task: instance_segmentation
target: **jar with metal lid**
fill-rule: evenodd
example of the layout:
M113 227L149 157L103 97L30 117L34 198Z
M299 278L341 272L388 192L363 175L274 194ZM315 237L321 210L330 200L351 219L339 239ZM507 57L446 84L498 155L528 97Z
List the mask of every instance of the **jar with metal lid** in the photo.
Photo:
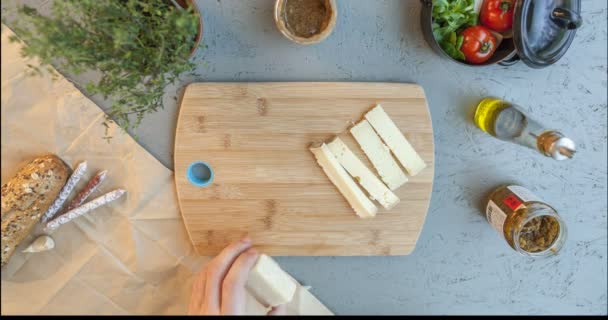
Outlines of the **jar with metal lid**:
M565 223L554 208L544 202L527 189L520 186L510 185L498 187L489 197L486 209L486 217L488 221L504 238L511 247L522 255L534 257L543 257L557 254L564 244L567 235L567 231Z

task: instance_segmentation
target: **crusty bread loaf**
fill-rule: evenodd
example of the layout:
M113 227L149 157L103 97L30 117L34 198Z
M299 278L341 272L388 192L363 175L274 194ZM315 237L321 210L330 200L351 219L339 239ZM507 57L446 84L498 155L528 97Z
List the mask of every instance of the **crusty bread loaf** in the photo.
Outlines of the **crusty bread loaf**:
M41 217L53 202L66 182L70 172L69 167L58 157L54 155L47 155L34 160L19 170L16 175L1 187L1 267L6 264L19 244L27 237Z

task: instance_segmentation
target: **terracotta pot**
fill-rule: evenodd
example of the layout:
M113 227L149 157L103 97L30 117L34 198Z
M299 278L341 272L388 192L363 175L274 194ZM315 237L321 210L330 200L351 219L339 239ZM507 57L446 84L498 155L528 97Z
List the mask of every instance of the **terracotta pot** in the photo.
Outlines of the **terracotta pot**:
M176 3L183 8L186 9L190 6L192 6L194 13L198 16L199 20L198 27L198 31L195 39L195 43L191 51L189 58L193 57L200 46L200 43L202 39L203 31L203 23L202 16L199 9L194 0L175 0Z

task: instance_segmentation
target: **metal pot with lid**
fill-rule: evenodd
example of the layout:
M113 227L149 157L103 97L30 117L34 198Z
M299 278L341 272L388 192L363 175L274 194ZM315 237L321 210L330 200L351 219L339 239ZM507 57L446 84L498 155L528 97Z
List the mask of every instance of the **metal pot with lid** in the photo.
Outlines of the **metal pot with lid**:
M532 68L543 68L556 62L566 53L576 34L576 29L582 25L582 19L580 15L580 0L517 0L514 10L512 31L513 39L506 39L500 44L492 57L485 63L476 65L454 59L445 53L433 35L432 23L433 0L421 0L422 4L421 17L421 25L425 39L429 44L440 56L468 66L485 66L497 63L506 66L511 65L521 60Z

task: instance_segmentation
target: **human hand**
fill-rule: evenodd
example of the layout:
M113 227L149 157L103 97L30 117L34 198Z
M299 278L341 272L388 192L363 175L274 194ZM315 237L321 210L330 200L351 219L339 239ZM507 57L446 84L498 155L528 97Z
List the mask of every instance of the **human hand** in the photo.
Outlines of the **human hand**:
M245 285L250 271L256 262L259 255L255 249L251 248L253 242L247 237L231 244L227 247L201 270L194 281L189 307L189 315L244 315L246 304L246 292ZM286 305L274 307L267 315L284 315L286 311Z

